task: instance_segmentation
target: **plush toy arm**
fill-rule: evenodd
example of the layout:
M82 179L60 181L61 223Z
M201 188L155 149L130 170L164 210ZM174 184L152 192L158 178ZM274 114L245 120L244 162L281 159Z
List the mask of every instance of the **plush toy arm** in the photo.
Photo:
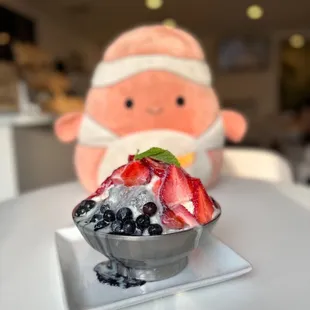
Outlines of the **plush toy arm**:
M243 138L247 130L247 122L243 115L235 111L231 110L223 110L222 112L222 116L224 124L225 134L228 139L234 142L240 142Z
M73 141L76 139L82 118L82 113L78 112L71 112L73 113L68 113L62 116L57 120L56 121L54 125L54 131L59 140L63 142L68 143Z
M103 160L106 150L99 148L93 148L77 145L75 153L75 157L74 162L77 174L82 185L91 193L92 193L97 189L99 185L103 180L98 180L98 173L101 161Z

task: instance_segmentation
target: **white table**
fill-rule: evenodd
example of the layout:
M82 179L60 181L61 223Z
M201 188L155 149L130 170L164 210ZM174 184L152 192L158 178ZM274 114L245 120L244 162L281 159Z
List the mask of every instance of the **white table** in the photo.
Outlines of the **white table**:
M310 188L289 184L276 185L255 180L234 179L228 178L210 192L222 204L223 214L215 230L217 236L252 263L254 269L250 274L232 281L176 295L130 308L137 310L187 310L191 309L200 310L210 309L215 310L229 309L234 310L262 310L287 309L306 310L310 309ZM58 264L54 243L54 233L56 229L72 225L71 212L73 206L86 196L79 184L71 183L65 185L43 189L23 196L0 205L0 310L61 310L65 309L60 283Z

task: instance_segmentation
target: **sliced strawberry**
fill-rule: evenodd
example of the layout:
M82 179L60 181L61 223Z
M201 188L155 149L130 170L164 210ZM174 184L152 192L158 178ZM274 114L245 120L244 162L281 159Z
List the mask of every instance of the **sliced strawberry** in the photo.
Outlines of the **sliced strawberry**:
M187 179L191 179L192 178L190 174L183 168L181 168L184 174L187 178Z
M162 223L166 226L171 229L182 229L185 225L184 226L184 221L180 218L177 217L175 213L171 210L167 208L164 212L161 218Z
M160 189L163 181L161 180L163 179L158 179L154 184L152 188L152 190L155 196L158 197L159 193L160 193Z
M208 195L203 185L199 179L193 178L192 179L192 183L191 181L193 192L193 193L194 214L198 222L203 225L204 224L208 223L212 218L212 217L214 210L213 203L211 199Z
M105 187L105 188L113 184L112 177L111 176L107 178L106 179L105 181L101 183L100 187Z
M157 161L147 157L148 158L143 158L142 161L145 164L155 173L153 174L159 175L157 176L161 177L165 176L168 165L162 162Z
M97 194L98 188L97 191L89 196L88 195L87 200L91 200L91 199L100 195L101 194Z
M132 162L134 159L135 155L129 155L128 158L128 162Z
M121 178L123 181L125 186L130 186L143 185L149 183L151 179L151 172L148 167L141 162L139 161L133 161L126 165L125 168L121 174Z
M178 219L182 221L187 225L190 227L194 227L199 225L194 216L182 205L178 205L173 207L172 206L172 210Z
M107 188L113 184L111 177L108 177L105 181L101 183L101 184L94 193L92 193L89 197L88 195L87 199L91 199L98 196L102 195Z
M96 196L98 196L102 194L106 189L107 188L113 184L113 182L111 178L112 177L108 177L100 186L93 195Z
M110 177L113 183L113 184L117 185L118 184L124 184L124 182L122 178L122 174L126 167L126 165L124 165L114 170Z
M188 181L181 168L179 168L173 165L170 165L167 170L167 174L163 184L161 188L161 192L160 194L163 204L169 207L186 202L192 199L192 193L189 186Z

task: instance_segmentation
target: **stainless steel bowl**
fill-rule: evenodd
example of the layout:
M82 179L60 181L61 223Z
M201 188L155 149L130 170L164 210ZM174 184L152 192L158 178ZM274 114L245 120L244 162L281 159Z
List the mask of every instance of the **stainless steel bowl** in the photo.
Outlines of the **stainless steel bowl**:
M174 276L183 270L187 264L189 254L198 246L201 236L204 238L210 233L221 214L221 210L219 205L217 205L218 213L216 217L206 225L178 232L156 236L129 236L108 234L85 227L76 222L75 223L83 236L91 247L103 254L111 260L118 273L124 276L147 281L156 281L165 279Z

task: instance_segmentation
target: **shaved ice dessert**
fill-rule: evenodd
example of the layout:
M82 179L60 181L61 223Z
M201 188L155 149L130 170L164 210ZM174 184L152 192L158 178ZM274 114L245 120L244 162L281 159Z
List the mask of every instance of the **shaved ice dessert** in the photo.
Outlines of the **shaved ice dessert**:
M113 171L112 173L91 196L77 205L73 211L73 219L83 229L92 229L94 233L103 234L101 233L132 236L155 236L172 233L205 225L214 219L220 212L218 205L207 193L203 185L199 179L191 177L180 165L176 158L169 151L158 148L152 148L148 151L134 155L129 155L127 163Z

